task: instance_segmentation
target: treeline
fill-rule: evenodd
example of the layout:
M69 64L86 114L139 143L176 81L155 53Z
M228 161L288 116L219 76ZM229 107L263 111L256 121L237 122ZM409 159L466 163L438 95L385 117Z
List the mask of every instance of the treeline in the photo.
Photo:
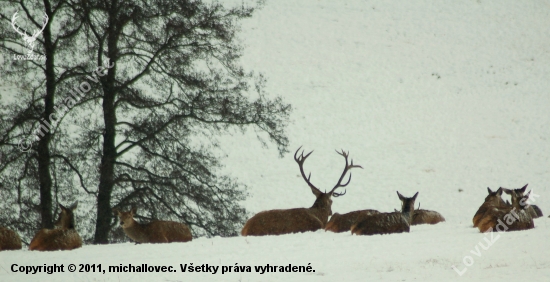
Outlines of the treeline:
M264 91L265 79L243 68L239 62L243 49L236 37L242 20L251 16L257 7L243 5L228 7L214 1L119 1L76 0L72 1L22 1L0 0L0 51L5 63L0 67L1 82L15 95L2 95L0 112L0 226L7 226L18 231L24 242L28 243L37 229L53 227L59 203L67 204L79 200L78 229L86 242L98 244L126 240L121 230L112 228L116 225L112 209L139 206L144 220L159 218L183 222L191 228L194 236L234 236L246 220L246 210L240 205L247 195L245 185L220 173L221 164L216 152L219 134L253 128L261 143L274 143L281 155L287 151L288 140L285 131L292 108L279 97L270 97Z

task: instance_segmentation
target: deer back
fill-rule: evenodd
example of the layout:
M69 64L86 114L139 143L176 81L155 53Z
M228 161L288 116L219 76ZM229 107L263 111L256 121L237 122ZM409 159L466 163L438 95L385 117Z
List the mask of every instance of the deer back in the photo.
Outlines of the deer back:
M439 213L435 211L429 210L420 209L414 211L412 221L412 225L427 224L437 224L437 223L445 221L445 218Z
M323 228L328 219L328 215L321 216L314 210L306 208L297 208L293 209L264 211L257 214L248 220L242 230L240 235L249 236L278 235L292 233L315 231Z
M182 223L171 221L153 221L149 223L140 223L134 220L134 216L137 212L137 208L132 208L130 211L126 212L119 211L118 209L113 209L118 215L121 225L126 235L134 241L141 243L159 243L182 242L187 242L192 240L192 236L189 227Z
M329 216L333 214L331 209L332 201L331 196L338 197L346 193L336 193L335 190L340 187L344 187L348 185L351 179L351 173L346 183L342 185L342 181L350 168L361 167L357 165L353 165L353 160L348 165L348 153L343 152L336 152L344 157L346 162L344 170L339 180L332 190L324 194L310 182L310 176L306 177L303 167L304 162L312 152L304 156L303 152L299 157L297 155L301 147L294 153L294 160L298 163L302 177L306 182L315 196L316 200L311 208L298 208L292 209L263 211L255 215L248 220L241 231L241 236L252 236L275 235L319 230L324 228L327 223Z
M536 205L530 205L530 209L529 212L532 216L532 218L538 218L543 216L542 210Z
M363 210L348 212L350 213L342 214L336 213L331 216L330 221L326 224L325 231L340 232L345 232L350 231L352 225L359 221L360 221L368 216L380 213L376 210L368 209L367 210Z
M21 240L18 234L14 231L8 228L0 226L0 251L7 250L17 250L22 248Z
M413 197L409 198L402 196L398 191L397 193L402 203L402 208L401 212L385 213L381 213L368 216L351 226L351 233L357 235L365 235L386 234L408 232L410 231L410 226L412 219L412 214L414 211L414 203L418 193L418 191Z
M479 207L472 220L473 222L473 227L478 227L480 221L484 216L486 212L490 210L504 208L509 206L503 200L501 196L503 192L502 187L493 192L488 186L488 195L485 199L483 204Z
M82 247L82 240L75 228L74 217L74 213L73 213L77 206L77 202L67 208L60 204L59 205L61 209L57 222L55 223L56 229L42 229L36 233L29 246L30 250L46 251L61 250L70 250Z
M375 214L364 219L352 225L350 229L352 234L359 235L365 235L386 234L408 232L410 231L410 225L408 221L401 212L393 212L391 213L385 213Z

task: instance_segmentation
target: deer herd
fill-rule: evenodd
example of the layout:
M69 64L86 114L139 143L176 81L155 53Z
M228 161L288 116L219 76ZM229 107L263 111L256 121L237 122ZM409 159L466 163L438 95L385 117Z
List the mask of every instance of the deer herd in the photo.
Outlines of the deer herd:
M427 224L436 224L445 220L441 214L435 211L414 208L419 192L410 197L406 197L396 191L401 203L401 211L384 213L371 209L360 210L342 214L332 212L332 197L345 196L345 191L341 194L335 190L346 186L351 182L351 168L363 168L359 165L354 165L352 160L348 163L348 152L336 152L345 159L345 167L335 186L328 192L323 192L310 182L311 174L306 177L303 166L305 161L312 153L298 155L301 147L294 153L294 158L298 165L302 177L317 199L310 208L300 208L263 211L251 217L242 228L241 236L277 235L318 230L322 229L333 232L349 232L356 235L368 235L410 232L410 225ZM533 218L542 217L542 211L536 206L527 203L531 191L525 193L527 185L519 189L500 188L494 192L488 187L488 195L473 217L473 227L479 228L480 232L525 230L534 228ZM133 219L138 210L133 206L129 211L125 212L118 209L113 209L125 234L136 243L156 243L187 242L192 240L192 233L186 224L172 221L155 221L148 223L139 223ZM45 251L62 250L70 250L82 247L82 240L75 228L74 211L77 207L77 202L68 207L59 204L60 212L54 229L40 229L29 244L29 250ZM22 242L17 233L8 228L0 226L0 251L22 249ZM511 196L511 204L501 198L503 192ZM349 177L346 182L342 183L348 173Z

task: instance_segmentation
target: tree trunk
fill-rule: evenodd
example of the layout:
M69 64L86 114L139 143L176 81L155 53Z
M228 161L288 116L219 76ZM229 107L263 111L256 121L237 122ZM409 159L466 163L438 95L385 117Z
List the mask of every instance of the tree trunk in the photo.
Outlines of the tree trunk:
M100 170L100 178L98 190L97 207L97 218L94 239L94 244L107 244L112 216L111 205L111 196L114 185L114 166L117 156L117 152L115 146L115 141L116 133L115 129L116 121L115 103L116 93L115 84L116 64L111 68L109 68L106 78L103 84L103 110L105 131L103 135L103 151ZM110 26L109 34L107 39L108 55L110 59L110 63L114 64L117 53L117 36L114 23L116 20L116 1L113 1L109 16Z
M104 244L108 243L108 234L110 230L110 225L112 216L111 209L111 195L114 184L114 163L116 160L115 137L115 130L116 116L114 110L115 93L114 95L111 85L105 85L104 90L103 109L104 115L105 131L103 137L103 155L101 161L100 174L100 178L98 190L97 207L97 216L96 229L94 239L94 244ZM107 84L112 84L112 82Z
M52 180L50 172L50 167L51 157L49 147L51 139L51 134L50 130L43 130L44 136L39 140L37 150L38 171L39 177L41 226L44 228L53 228L52 205ZM45 105L43 119L49 122L50 115L54 110L54 98L56 86L54 66L54 52L51 37L50 23L53 17L50 6L48 1L44 1L46 12L50 20L45 28L43 32L46 62L45 60L46 94L44 99Z

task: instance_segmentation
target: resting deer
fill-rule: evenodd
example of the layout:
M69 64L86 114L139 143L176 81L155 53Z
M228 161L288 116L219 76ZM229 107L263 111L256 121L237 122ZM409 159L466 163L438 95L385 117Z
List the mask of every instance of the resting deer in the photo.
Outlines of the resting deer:
M136 242L141 243L160 243L183 242L187 242L192 240L192 235L187 225L178 222L170 221L155 221L148 223L139 223L134 220L134 216L137 212L137 208L133 207L129 212L122 212L115 208L113 210L119 217L121 227L122 227L126 235Z
M329 217L332 213L331 207L332 203L331 196L338 197L346 194L334 192L337 188L344 187L350 183L351 179L351 172L346 183L342 185L342 181L349 170L353 168L362 167L358 165L353 165L353 160L348 165L348 152L336 152L345 158L345 167L336 185L327 193L323 193L310 182L311 173L307 178L304 172L303 165L308 156L310 156L312 152L304 156L302 151L301 155L297 157L300 146L294 155L294 159L298 163L302 177L310 188L316 199L312 207L308 208L298 208L282 210L275 210L263 211L255 215L247 221L241 232L242 236L252 236L275 235L319 230L324 228L327 223Z
M61 250L70 250L82 247L82 240L75 228L74 211L77 206L77 201L74 204L67 208L60 204L59 205L61 209L57 222L55 224L56 229L42 229L38 232L36 234L32 240L29 247L30 250L46 251Z
M411 198L404 197L398 191L397 193L402 203L402 207L401 212L385 213L374 214L363 219L362 221L358 222L351 227L351 233L358 235L365 235L386 234L408 232L410 231L410 226L412 219L412 215L414 211L414 203L418 194L418 192Z
M543 214L541 210L538 206L534 205L528 205L530 206L526 208L526 211L530 214L533 219L538 218L543 216ZM528 185L527 183L526 185L521 188L515 189L509 189L500 187L508 194L510 194L509 190L510 191L514 191L517 195L519 197L523 197L523 196Z
M6 227L0 227L0 251L7 250L18 250L22 248L21 240L18 234L14 231Z
M420 209L420 202L417 210L416 208L413 213L412 221L411 225L428 224L437 224L437 223L445 221L445 218L439 213L435 211L430 210ZM398 212L397 210L394 211Z
M488 191L489 195L485 199L484 203L478 209L473 218L473 227L478 227L480 221L484 215L488 210L504 208L508 206L501 198L503 190L504 189L500 188L494 192L488 187Z
M363 219L368 216L380 213L376 210L369 209L365 210L354 211L344 214L334 213L331 217L328 223L326 224L325 231L340 232L345 232L350 231L351 226L357 222L361 221Z
M532 218L527 210L529 206L527 202L530 192L521 196L513 190L506 189L505 192L511 194L512 202L512 207L506 206L507 207L489 209L479 222L478 226L479 232L498 231L513 231L530 229L534 228L534 223Z
M416 210L414 211L411 225L428 224L435 224L446 221L445 220L445 219L440 213L436 211L428 210L420 209L422 210Z

